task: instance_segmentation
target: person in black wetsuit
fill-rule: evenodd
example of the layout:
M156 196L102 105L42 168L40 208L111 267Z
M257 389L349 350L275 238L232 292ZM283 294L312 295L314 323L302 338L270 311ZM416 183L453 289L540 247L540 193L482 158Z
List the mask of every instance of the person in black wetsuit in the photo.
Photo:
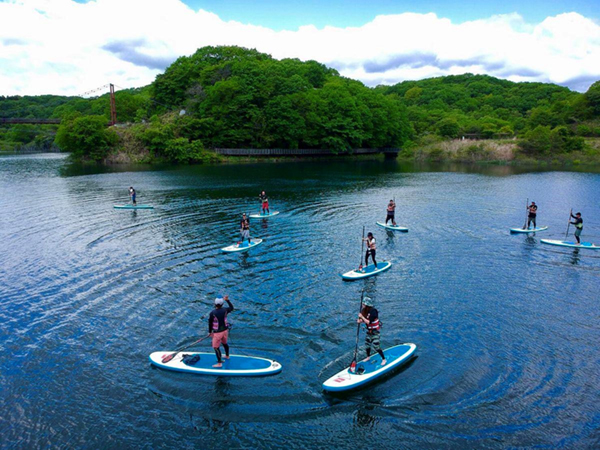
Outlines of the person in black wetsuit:
M259 200L260 200L262 205L261 210L261 214L270 214L268 199L268 197L265 192L263 190L259 196Z
M217 359L217 363L213 367L218 368L222 367L222 353L220 349L221 344L225 350L225 359L229 359L229 346L227 342L229 329L229 325L227 319L227 315L234 310L234 308L227 295L222 298L215 298L215 309L210 313L208 321L208 327L209 333L212 337L212 346L215 352ZM223 305L227 301L228 307L224 308Z
M395 217L395 211L396 205L394 200L390 200L390 201L387 207L387 213L385 223L386 226L388 222L391 219L393 227L394 226L396 226Z
M387 362L384 354L380 346L380 330L381 326L378 315L378 310L373 307L372 301L369 297L365 297L362 302L363 308L359 314L357 321L357 323L364 323L367 328L367 332L365 341L367 358L369 361L372 351L376 351L381 357L382 361L381 366L385 365Z
M532 201L528 208L528 214L527 229L529 229L531 224L533 224L533 227L535 230L536 226L536 220L537 210L538 208L536 204Z
M137 205L136 198L136 192L134 188L132 187L130 187L129 190L129 194L131 198L132 202L132 203L134 206Z
M581 217L581 213L579 211L575 216L571 212L571 217L576 220L575 221L570 223L575 226L576 229L574 235L577 241L578 246L579 245L581 244L580 237L583 227L583 221Z

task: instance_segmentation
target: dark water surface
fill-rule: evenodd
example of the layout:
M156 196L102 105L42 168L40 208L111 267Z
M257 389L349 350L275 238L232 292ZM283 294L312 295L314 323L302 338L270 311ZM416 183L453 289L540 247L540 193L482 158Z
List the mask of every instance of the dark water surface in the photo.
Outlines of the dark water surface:
M507 167L418 172L391 162L330 162L186 167L151 171L88 173L68 166L61 155L0 157L0 440L3 448L367 448L485 448L530 447L598 448L600 444L600 253L544 246L538 239L564 236L569 208L583 211L585 240L600 242L600 174L559 172L517 173ZM265 378L213 378L163 371L149 366L148 353L190 343L206 331L204 319L215 296L228 292L237 310L231 315L233 352L275 358L285 367L281 375ZM362 287L375 300L383 321L382 345L416 342L418 357L396 375L368 389L338 398L322 394L321 383L350 362L354 345L357 304ZM221 255L219 249L237 240L237 213L258 211L257 194L265 187L274 209L282 213L266 222L253 222L252 234L266 241L248 254ZM378 237L378 257L395 263L390 271L366 281L345 284L338 275L358 265L362 225ZM540 204L539 225L549 225L549 231L532 237L508 235L509 227L522 226L526 197ZM398 222L411 232L394 234L375 227L392 195L396 197ZM155 211L118 211L111 205L126 201L130 184L137 188L140 202L155 204Z

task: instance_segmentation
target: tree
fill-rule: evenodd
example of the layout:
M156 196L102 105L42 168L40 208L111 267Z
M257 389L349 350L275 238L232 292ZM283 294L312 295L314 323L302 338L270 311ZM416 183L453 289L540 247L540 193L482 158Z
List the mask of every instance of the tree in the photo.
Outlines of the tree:
M109 151L118 141L118 137L114 131L107 128L107 121L105 117L101 116L82 116L64 120L58 128L55 140L56 144L63 150L70 153L74 158L81 159L87 159L98 161L106 157Z

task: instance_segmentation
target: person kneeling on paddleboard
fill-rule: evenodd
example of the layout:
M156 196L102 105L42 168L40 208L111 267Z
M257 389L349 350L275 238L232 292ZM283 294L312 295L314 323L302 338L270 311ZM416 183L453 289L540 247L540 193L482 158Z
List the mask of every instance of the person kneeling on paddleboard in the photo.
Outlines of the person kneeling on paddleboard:
M528 208L528 214L527 229L529 229L531 224L533 224L533 227L535 230L536 226L536 220L537 210L538 208L536 204L532 201L530 206Z
M240 224L241 242L237 245L243 244L245 238L246 240L247 238L249 246L251 244L250 233L250 221L248 217L243 212L242 217Z
M375 258L376 256L376 241L372 233L370 232L369 232L364 240L367 244L367 249L365 257L365 265L368 266L368 261L370 256L371 257L374 265L375 265L375 269L377 269L377 263Z
M131 198L132 202L132 203L134 206L137 205L136 200L136 192L134 188L132 187L130 187L129 190L129 194Z
M366 360L369 360L373 350L380 354L382 360L381 365L385 365L387 362L380 346L380 332L381 324L378 315L378 310L373 307L373 302L369 297L365 297L362 302L363 308L358 316L357 323L363 323L367 326L366 340L365 338L366 352L367 356Z
M583 227L583 221L581 217L581 213L579 212L575 215L571 214L571 217L576 220L575 221L570 223L575 226L576 229L574 235L577 241L578 246L579 245L581 244L580 237Z
M270 214L268 200L268 198L265 192L263 190L259 196L259 200L261 201L262 205L262 214L265 214L265 210L267 215L268 214Z
M227 342L229 330L229 325L227 319L227 315L235 309L226 294L223 298L216 298L214 303L215 309L209 314L208 324L209 334L212 338L212 346L215 352L217 359L217 364L213 365L213 367L218 368L222 367L222 353L220 349L221 344L225 350L225 358L229 360L229 346ZM228 306L227 308L223 308L224 302L227 302Z
M390 201L387 207L387 214L385 222L385 225L387 225L388 221L391 220L393 226L396 226L395 217L395 211L396 205L394 200L390 200Z

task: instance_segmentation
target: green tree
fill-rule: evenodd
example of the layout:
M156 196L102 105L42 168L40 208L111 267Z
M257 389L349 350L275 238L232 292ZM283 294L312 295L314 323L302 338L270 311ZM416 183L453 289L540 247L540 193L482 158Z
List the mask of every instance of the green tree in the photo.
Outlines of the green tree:
M98 161L106 157L111 148L117 143L118 137L114 131L107 128L107 122L105 117L101 116L82 116L64 120L59 127L56 136L55 141L60 148L65 151L71 153L72 157L79 159L86 159Z

